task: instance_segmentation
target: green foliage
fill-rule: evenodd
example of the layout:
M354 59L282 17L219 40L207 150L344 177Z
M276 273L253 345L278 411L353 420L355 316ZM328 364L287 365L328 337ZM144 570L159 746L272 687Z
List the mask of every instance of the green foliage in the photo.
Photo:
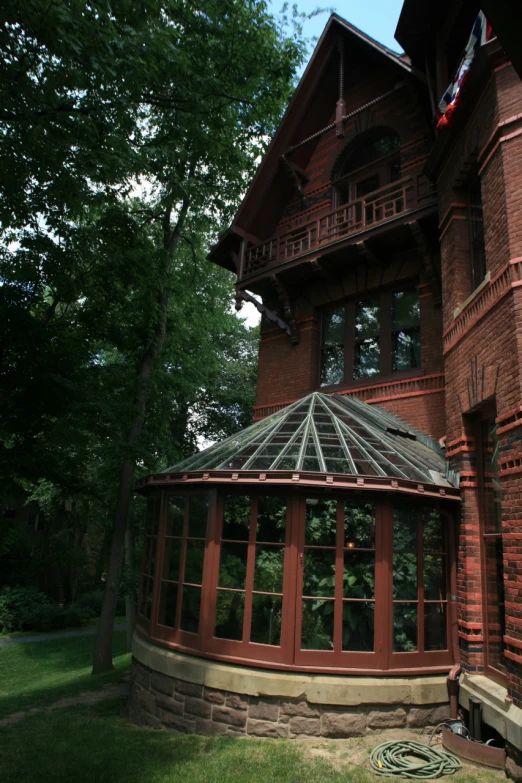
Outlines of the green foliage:
M0 631L5 632L19 631L26 630L29 626L29 622L37 613L45 610L49 605L49 598L35 588L27 587L19 587L15 588L5 587L0 590Z

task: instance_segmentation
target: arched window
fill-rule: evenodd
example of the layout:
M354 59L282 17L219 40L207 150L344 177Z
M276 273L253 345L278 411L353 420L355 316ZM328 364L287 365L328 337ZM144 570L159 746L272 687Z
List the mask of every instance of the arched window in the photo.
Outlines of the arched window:
M400 158L400 140L396 133L390 129L384 128L378 128L367 132L351 146L334 175L334 181L337 207L347 204L400 179L401 175Z

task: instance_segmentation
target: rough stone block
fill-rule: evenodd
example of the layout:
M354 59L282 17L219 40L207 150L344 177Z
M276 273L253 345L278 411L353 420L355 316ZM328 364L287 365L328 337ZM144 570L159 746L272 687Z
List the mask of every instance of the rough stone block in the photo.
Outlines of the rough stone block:
M166 676L157 672L152 672L150 680L150 685L152 689L158 692L169 696L173 696L175 684L172 678Z
M149 714L145 712L141 712L138 717L137 722L142 725L157 729L163 729L164 727L162 720L155 716Z
M168 697L157 697L155 700L156 706L158 709L166 711L179 716L183 715L184 709L183 703L172 698Z
M215 691L205 688L204 693L204 699L209 702L215 704L221 705L225 704L225 698L224 694L219 691Z
M244 727L246 723L247 717L246 711L235 710L230 708L215 705L212 709L212 716L213 720L231 725L237 727Z
M176 691L181 694L188 696L202 698L203 686L179 680L176 683Z
M226 735L229 728L226 724L219 723L206 719L196 719L196 733L205 736L222 736Z
M248 709L248 702L237 695L231 695L226 698L226 706L230 707L235 709L244 710Z
M294 717L289 721L289 729L291 733L298 735L317 736L321 736L321 722L319 718Z
M179 733L192 734L196 733L196 721L187 719L188 718L175 715L169 712L163 711L161 715L161 721L166 728L179 732Z
M435 725L449 719L449 705L440 705L438 706L412 707L407 716L407 726L413 728L420 728L429 725Z
M203 718L207 719L211 717L212 707L209 703L197 698L187 696L184 702L185 712Z
M256 699L251 699L249 709L249 718L271 721L278 721L279 708L278 704Z
M366 715L361 713L324 713L321 718L322 734L325 736L335 738L344 738L365 735L367 728L367 722Z
M135 663L132 672L132 676L133 684L136 684L142 687L146 690L149 690L150 686L150 672L144 668Z
M280 738L288 736L288 725L272 723L266 721L250 720L249 718L246 729L247 734L254 736L261 737Z
M319 717L320 713L319 709L311 707L306 701L292 702L288 702L281 702L280 707L281 714L292 716L305 717Z
M139 710L143 710L148 713L154 715L156 711L156 698L151 694L144 691L137 696L134 703Z
M406 725L406 711L402 708L387 708L383 706L369 712L367 719L367 723L368 727L377 729L403 727Z

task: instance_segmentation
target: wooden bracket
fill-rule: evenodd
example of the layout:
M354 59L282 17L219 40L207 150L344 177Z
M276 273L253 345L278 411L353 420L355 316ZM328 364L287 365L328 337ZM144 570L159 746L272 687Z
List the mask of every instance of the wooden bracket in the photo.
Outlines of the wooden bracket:
M280 159L284 171L290 176L294 190L303 203L303 206L307 206L306 198L302 188L301 181L306 183L308 180L306 173L298 166L292 162L288 161L285 155L282 155Z
M442 291L440 270L437 261L437 253L434 249L430 247L429 242L423 230L417 221L413 221L408 224L411 233L420 252L424 262L425 271L433 292L433 302L436 307L442 306Z
M292 344L295 345L299 343L300 339L299 328L296 319L293 304L286 288L279 278L275 275L271 275L270 280L277 295L282 305L288 325L290 329L290 335Z
M236 286L236 310L240 310L244 301L252 303L260 313L260 314L265 316L271 322L276 324L279 328L290 336L291 336L291 330L287 323L281 319L278 315L267 307L248 292Z

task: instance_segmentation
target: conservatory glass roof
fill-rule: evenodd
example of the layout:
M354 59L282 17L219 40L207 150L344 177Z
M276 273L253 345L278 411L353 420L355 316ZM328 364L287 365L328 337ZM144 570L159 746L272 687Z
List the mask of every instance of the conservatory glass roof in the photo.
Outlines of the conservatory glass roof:
M221 442L169 468L165 473L210 470L264 471L285 470L390 477L426 482L442 486L451 486L446 473L446 463L442 451L435 442L378 406L367 404L357 399L315 392L282 409Z

